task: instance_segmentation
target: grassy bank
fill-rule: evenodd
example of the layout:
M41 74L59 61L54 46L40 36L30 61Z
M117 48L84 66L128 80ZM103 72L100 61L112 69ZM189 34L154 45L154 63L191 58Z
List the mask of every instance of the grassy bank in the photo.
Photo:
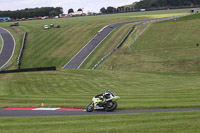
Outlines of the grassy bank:
M100 29L109 24L136 20L157 18L169 16L178 15L189 12L188 8L187 10L160 11L146 12L126 13L106 15L95 16L81 17L76 17L61 19L55 19L32 21L23 21L19 22L20 26L18 27L12 27L8 26L12 23L1 23L0 26L5 28L9 30L16 35L16 39L21 40L23 36L20 35L25 31L28 32L26 47L22 61L22 68L37 67L54 66L54 65L61 68L66 62L70 60L72 56L82 48ZM50 24L59 25L62 27L60 29L56 29L43 30L43 26L47 24L50 25ZM17 44L21 45L20 41ZM18 53L18 50L15 52ZM23 31L21 34L21 30ZM20 32L20 34L17 33Z
M198 86L200 85L198 81L200 77L199 74L159 74L143 73L120 71L102 71L80 70L66 70L68 71L44 72L25 73L15 74L0 74L0 107L39 107L43 101L46 107L75 107L84 108L91 102L91 98L96 95L102 93L107 89L110 89L122 98L119 101L119 109L150 109L177 108L184 108L199 107L199 97L200 91Z
M186 73L184 72L192 73L199 72L199 68L200 50L196 44L200 42L198 35L200 34L200 30L197 30L200 25L199 13L195 15L189 16L182 18L177 19L177 21L171 20L158 22L152 25L148 29L142 28L146 31L143 33L141 38L138 38L138 33L142 34L142 30L136 33L138 30L132 33L128 40L123 47L119 50L110 58L100 65L99 69L108 69L125 70L129 70L151 72L177 72ZM116 67L113 68L114 63Z
M188 112L180 112L158 113L127 114L109 115L75 116L48 117L20 118L0 118L0 126L1 130L0 132L5 133L11 133L9 132L16 133L20 132L33 133L44 132L63 133L67 132L74 133L82 132L87 133L99 132L110 133L128 133L133 132L142 133L146 132L151 133L160 133L160 132L164 133L191 132L196 132L196 133L200 131L199 126L200 128L200 111L190 111Z

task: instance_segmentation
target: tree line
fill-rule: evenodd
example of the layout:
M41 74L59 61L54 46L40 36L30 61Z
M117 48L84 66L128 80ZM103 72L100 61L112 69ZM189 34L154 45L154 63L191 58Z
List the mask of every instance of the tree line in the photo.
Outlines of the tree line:
M133 8L138 9L145 8L143 9L154 8L167 7L182 6L187 6L200 5L200 0L141 0L140 2L136 2L135 5L135 7Z
M147 9L160 8L167 7L165 8L179 6L181 7L186 6L191 6L200 5L200 0L140 0L139 2L135 2L130 5L127 5L116 8L110 6L106 8L104 7L100 9L100 12L103 13L109 13L124 12L131 11L139 9Z
M50 16L48 17L58 16L58 15L63 13L63 8L61 7L55 7L57 8L51 7L43 7L41 8L28 8L21 10L11 11L7 10L9 11L0 11L0 17L9 17L14 19L19 18L30 18L44 16Z
M111 6L110 6L106 8L104 7L100 9L100 12L104 14L107 13L111 13L124 12L132 11L135 9L132 7L127 7L123 6L116 8L115 8Z

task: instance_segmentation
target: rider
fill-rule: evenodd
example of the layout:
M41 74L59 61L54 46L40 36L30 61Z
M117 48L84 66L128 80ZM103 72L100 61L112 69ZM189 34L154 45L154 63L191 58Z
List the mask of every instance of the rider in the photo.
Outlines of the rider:
M106 90L106 92L95 96L95 98L100 98L102 101L102 103L105 103L107 98L108 99L109 99L115 96L115 94L110 91L112 90Z

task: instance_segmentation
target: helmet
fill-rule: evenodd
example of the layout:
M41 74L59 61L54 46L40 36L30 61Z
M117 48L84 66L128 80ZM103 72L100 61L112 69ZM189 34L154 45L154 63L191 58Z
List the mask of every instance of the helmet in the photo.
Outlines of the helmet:
M111 93L111 90L106 90L106 93Z

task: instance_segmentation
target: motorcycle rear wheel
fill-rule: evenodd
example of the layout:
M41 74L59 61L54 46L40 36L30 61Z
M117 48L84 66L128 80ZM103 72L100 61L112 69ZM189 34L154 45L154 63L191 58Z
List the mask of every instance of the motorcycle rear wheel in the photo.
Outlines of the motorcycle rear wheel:
M117 102L113 101L112 101L108 103L107 104L105 108L105 111L110 112L114 111L117 107Z
M88 105L86 109L87 112L92 112L94 109L94 105L92 103Z

